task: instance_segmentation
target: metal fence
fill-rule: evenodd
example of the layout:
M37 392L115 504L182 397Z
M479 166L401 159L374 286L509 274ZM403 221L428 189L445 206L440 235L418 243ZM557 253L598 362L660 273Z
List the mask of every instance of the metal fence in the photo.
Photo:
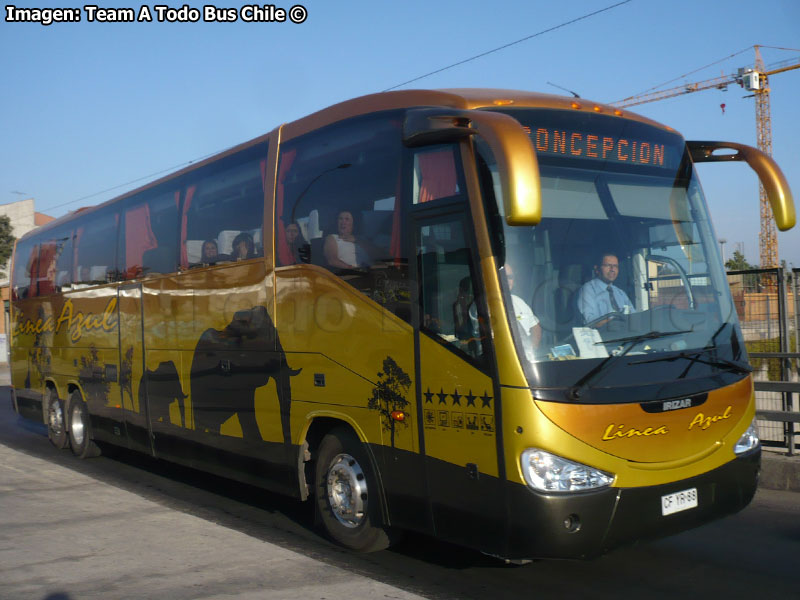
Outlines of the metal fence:
M754 372L756 394L757 422L763 446L784 449L791 455L800 450L800 378L797 373L800 366L800 269L787 270L780 268L728 272L728 279Z

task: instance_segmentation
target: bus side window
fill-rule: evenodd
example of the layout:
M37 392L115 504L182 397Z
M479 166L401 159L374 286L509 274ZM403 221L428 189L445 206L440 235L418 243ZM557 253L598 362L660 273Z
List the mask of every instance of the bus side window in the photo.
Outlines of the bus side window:
M121 278L126 280L149 274L165 274L177 271L178 246L177 242L178 226L178 196L173 189L168 191L138 195L132 199L123 211L124 218L123 233L120 243Z
M39 255L37 285L37 295L42 296L53 294L57 292L56 285L56 264L58 257L57 253L58 247L54 239L43 242L40 246Z
M461 192L453 147L449 146L418 151L414 154L413 177L413 204L421 204L445 198L459 195Z
M398 113L354 118L292 140L283 145L279 162L276 201L276 242L278 266L308 262L325 268L403 319L410 320L407 248L403 235L402 170L403 148L400 135L402 120Z
M421 329L456 352L465 354L473 359L482 360L484 350L482 340L484 327L481 322L480 299L476 293L475 276L476 268L473 264L471 251L466 241L463 220L459 219L437 221L423 225L419 232L417 254L419 268L420 292Z
M119 220L119 213L115 207L94 212L83 217L75 232L76 255L75 284L100 284L111 280L116 272L116 258L114 250L117 246L117 239Z
M62 290L72 284L73 278L74 242L74 232L71 224L66 228L59 228L55 233L55 240L57 245L56 278L55 284L58 290Z
M38 253L38 247L33 244L31 240L25 240L17 243L15 251L14 261L12 291L13 295L13 300L23 299L29 297L31 282L31 268L34 258L34 252Z
M261 145L243 154L233 156L221 166L217 164L197 172L183 192L182 215L180 220L181 246L180 264L182 268L188 268L226 263L264 256L263 219L267 146ZM212 242L217 246L218 256L213 260L203 260L202 247L205 242ZM233 245L238 236L249 240L247 256L238 255Z

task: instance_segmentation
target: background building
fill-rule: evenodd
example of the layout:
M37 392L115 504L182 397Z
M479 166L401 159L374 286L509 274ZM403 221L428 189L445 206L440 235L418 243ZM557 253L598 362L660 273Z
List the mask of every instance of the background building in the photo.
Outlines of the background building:
M31 230L54 220L55 218L35 211L35 203L33 198L23 200L0 205L0 216L8 216L13 230L13 235L18 239ZM0 279L0 298L3 308L3 317L0 321L0 362L7 362L8 352L7 335L10 323L9 302L9 292L10 262L2 270L5 274L5 278Z

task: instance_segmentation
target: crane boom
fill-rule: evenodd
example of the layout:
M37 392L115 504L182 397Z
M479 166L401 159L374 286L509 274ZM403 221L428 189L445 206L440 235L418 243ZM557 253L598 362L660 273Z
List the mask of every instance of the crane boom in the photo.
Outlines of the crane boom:
M740 83L741 79L737 79L737 75L731 74L699 82L692 83L646 94L629 97L616 102L610 103L614 106L621 108L657 101L681 95L700 91L712 88L716 88L722 90L726 90L728 85L735 83Z
M714 88L727 91L727 86L735 83L752 92L755 98L756 110L757 148L771 157L772 151L771 118L768 76L800 68L800 58L792 59L773 65L769 71L765 68L758 45L754 46L756 59L754 69L740 69L735 73L654 92L629 97L610 104L620 108L629 107ZM765 268L779 267L777 231L766 191L760 183L760 217L761 223L759 239L760 267Z

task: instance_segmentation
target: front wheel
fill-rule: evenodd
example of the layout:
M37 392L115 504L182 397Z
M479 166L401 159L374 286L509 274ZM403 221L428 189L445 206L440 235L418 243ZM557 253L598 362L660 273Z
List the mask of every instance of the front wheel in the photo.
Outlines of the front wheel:
M321 443L317 454L315 478L316 505L325 530L334 541L352 550L363 552L383 550L391 544L389 530L382 525L379 490L366 451L355 435L344 429L337 429L325 436Z
M69 438L73 454L80 458L90 458L100 455L100 450L93 440L91 432L91 426L88 409L79 392L74 391L70 398L69 421Z

